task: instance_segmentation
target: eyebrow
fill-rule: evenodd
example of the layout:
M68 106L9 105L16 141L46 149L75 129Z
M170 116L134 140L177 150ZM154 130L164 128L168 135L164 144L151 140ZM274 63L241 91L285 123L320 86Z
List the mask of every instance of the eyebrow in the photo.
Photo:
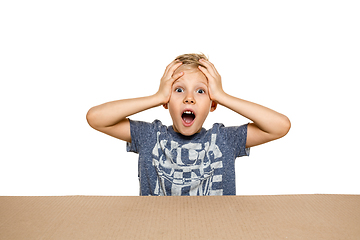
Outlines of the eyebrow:
M195 84L198 85L202 85L206 87L208 87L208 84L204 82L200 81L199 81ZM175 84L180 84L180 85L183 83L179 82L181 80L179 79L177 80L173 83L173 86L177 85Z

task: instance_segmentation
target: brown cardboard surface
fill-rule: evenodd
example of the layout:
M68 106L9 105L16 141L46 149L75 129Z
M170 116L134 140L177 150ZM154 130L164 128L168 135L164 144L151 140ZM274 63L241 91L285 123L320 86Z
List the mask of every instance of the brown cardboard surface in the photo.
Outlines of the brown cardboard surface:
M36 197L0 197L0 239L12 240L23 239L149 239L287 239L360 239L360 195L286 195L282 196L238 196L206 197L124 197L90 196Z

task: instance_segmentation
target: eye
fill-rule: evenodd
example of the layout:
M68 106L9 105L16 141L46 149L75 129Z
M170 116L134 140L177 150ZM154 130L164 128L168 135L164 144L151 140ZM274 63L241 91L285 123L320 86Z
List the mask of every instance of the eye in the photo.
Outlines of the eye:
M183 89L178 87L178 88L175 89L175 93L176 92L180 93L184 91Z
M206 92L202 89L198 89L197 92L198 93L202 94Z

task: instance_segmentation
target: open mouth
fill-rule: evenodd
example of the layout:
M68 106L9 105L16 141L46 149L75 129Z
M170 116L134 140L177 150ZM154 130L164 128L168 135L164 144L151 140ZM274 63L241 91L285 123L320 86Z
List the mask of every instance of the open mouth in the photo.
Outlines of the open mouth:
M194 112L193 112L189 110L185 110L182 115L182 119L185 126L189 126L192 125L193 121L195 120L195 116Z

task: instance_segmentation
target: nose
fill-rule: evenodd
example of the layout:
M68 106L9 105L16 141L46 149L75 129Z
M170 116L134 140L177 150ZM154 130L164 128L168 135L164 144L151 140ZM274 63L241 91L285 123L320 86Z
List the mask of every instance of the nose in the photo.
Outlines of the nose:
M184 103L187 104L195 104L196 102L192 94L187 94L184 99Z

